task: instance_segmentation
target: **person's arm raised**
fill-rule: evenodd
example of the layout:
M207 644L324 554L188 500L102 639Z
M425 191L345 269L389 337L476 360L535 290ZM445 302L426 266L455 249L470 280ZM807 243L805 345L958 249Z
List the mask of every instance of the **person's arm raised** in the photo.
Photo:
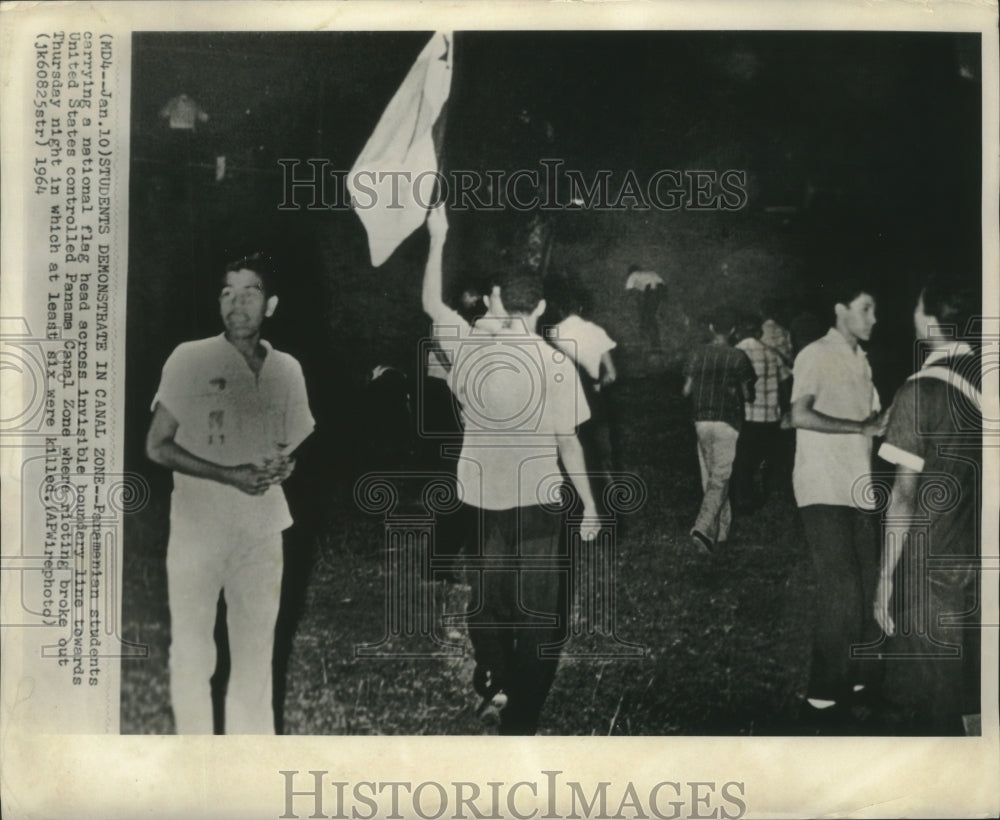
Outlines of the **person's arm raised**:
M443 252L448 230L448 224L444 204L429 210L427 221L430 242L422 289L422 301L423 309L433 321L449 310L443 299Z

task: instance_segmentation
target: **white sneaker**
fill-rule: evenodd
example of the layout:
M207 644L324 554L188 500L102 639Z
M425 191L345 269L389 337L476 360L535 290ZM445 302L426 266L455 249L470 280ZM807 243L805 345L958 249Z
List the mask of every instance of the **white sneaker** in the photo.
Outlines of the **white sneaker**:
M477 715L482 723L488 726L495 726L499 724L501 713L508 703L508 697L503 690L499 690L490 697L484 699L477 711Z

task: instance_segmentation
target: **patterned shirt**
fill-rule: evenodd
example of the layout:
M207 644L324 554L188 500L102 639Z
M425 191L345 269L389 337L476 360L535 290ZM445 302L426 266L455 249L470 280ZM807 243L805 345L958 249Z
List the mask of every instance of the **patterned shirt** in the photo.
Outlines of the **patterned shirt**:
M772 349L783 359L784 363L790 367L794 359L790 332L772 319L766 319L761 326L761 335L760 340L763 345Z
M780 420L781 412L779 401L779 385L791 376L791 372L774 349L751 337L743 340L737 344L736 348L743 351L749 359L757 376L755 387L755 400L745 404L745 420L751 422L776 422Z
M695 421L722 421L739 430L744 417L742 385L755 383L756 377L753 366L744 352L725 345L706 344L694 351L689 358L685 375L692 380L691 392Z

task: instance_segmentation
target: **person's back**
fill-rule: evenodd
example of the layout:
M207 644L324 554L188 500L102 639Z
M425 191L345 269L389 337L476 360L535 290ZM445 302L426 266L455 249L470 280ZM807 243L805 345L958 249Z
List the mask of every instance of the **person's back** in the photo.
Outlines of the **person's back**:
M572 360L546 343L534 330L545 308L540 279L529 276L512 276L495 285L485 300L488 312L472 326L441 300L442 262L447 223L443 207L432 210L428 218L430 245L422 292L422 305L435 324L435 339L452 357L449 385L460 403L465 424L457 483L466 509L479 520L480 543L468 552L481 562L467 567L473 592L467 621L475 655L474 689L483 699L479 715L497 717L501 734L534 734L558 664L558 648L565 639L568 622L565 569L558 567L558 555L565 554L560 462L583 504L582 537L588 541L597 535L596 509L576 428L590 414Z
M727 423L738 430L742 424L744 397L741 387L748 379L755 381L756 377L751 364L744 352L722 344L708 343L696 349L691 355L688 362L686 372L691 381L690 393L695 421L719 421Z
M546 334L549 342L574 360L578 367L580 380L590 411L590 418L578 432L584 446L588 465L607 483L616 463L615 446L613 442L611 401L609 391L617 380L617 370L611 353L617 345L600 326L574 313L568 313Z
M579 385L573 361L567 357L554 355L551 347L518 316L509 324L485 316L453 347L454 363L448 381L461 406L465 426L458 474L465 502L484 509L504 509L542 504L538 492L559 475L557 434L570 434L589 417L589 409Z
M654 348L660 345L660 335L657 317L657 312L660 302L665 298L667 286L664 278L654 271L650 270L643 270L637 265L629 266L625 287L626 291L639 294L639 326L648 343Z
M744 401L753 401L756 375L746 354L729 346L729 340L733 332L732 325L719 313L707 324L713 340L693 351L687 362L683 394L691 399L698 444L699 463L704 494L695 523L690 532L695 546L702 552L710 552L716 545L727 542L732 519L728 494L740 427L743 423Z
M551 339L553 344L576 361L593 382L598 382L602 376L602 358L617 346L602 327L574 313L567 316L555 326Z

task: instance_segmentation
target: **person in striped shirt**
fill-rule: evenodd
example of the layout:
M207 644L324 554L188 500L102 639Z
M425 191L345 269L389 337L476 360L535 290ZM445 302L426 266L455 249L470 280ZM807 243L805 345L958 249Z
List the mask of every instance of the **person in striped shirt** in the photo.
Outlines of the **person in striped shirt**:
M770 489L775 485L775 473L781 453L781 435L782 399L792 372L777 351L761 341L761 326L755 320L740 322L740 340L735 346L748 356L756 374L755 399L745 405L744 423L739 435L733 478L733 500L739 512L751 512L762 506ZM760 488L756 488L756 474L766 464Z

